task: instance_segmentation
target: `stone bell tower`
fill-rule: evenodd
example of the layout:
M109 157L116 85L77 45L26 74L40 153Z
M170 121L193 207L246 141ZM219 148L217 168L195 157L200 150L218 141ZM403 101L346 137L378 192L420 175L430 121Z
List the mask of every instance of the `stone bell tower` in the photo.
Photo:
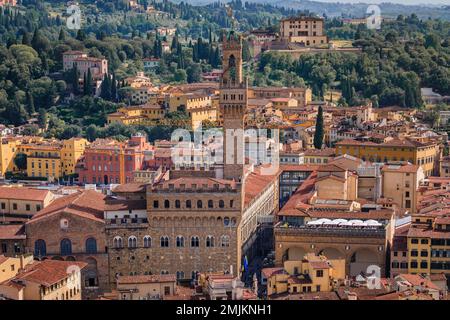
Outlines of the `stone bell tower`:
M228 34L224 33L222 43L223 58L222 62L223 68L223 72L220 84L220 96L219 100L221 113L223 117L224 141L223 157L224 171L224 178L239 181L243 175L244 159L245 155L244 148L244 115L247 104L247 80L243 79L242 62L242 36L231 30Z

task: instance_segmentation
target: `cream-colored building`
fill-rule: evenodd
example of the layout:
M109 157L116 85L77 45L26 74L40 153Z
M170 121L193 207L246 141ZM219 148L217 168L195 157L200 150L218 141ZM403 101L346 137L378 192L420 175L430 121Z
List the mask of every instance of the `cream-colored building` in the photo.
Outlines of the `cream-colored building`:
M383 198L391 199L401 208L408 210L412 213L415 213L418 200L418 188L421 181L425 178L422 167L407 163L405 164L388 164L382 167L382 194Z
M298 43L305 46L310 47L324 45L328 43L328 39L324 31L324 18L314 17L300 16L298 17L294 17L282 19L280 23L280 35L282 39L288 42L293 43Z
M19 215L25 218L30 217L45 207L53 201L54 197L51 191L23 187L3 186L0 189L0 214L7 216L12 216L16 217Z
M171 274L162 274L160 275L152 275L130 276L119 276L117 280L117 288L119 300L162 300L166 296L171 296L176 294L176 284L177 280L175 275Z

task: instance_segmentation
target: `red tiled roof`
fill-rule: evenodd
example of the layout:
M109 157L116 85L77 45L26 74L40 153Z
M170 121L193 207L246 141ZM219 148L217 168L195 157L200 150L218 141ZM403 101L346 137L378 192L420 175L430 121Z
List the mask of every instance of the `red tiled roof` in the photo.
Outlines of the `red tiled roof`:
M140 183L127 183L125 184L121 184L115 187L112 191L115 193L141 193L146 191L146 184Z
M450 239L450 232L442 231L438 231L431 229L422 229L414 227L410 228L408 233L408 237L428 238L435 239Z
M0 265L9 259L9 258L3 255L0 255Z
M384 172L390 171L406 173L416 173L417 171L420 167L419 165L408 164L400 165L392 165L386 164L388 165L384 165L381 170Z
M244 187L245 185L244 200L244 209L259 195L272 183L278 178L279 169L275 175L262 175L260 168L259 168L252 172L246 177Z
M26 236L24 232L24 226L21 224L0 224L0 240L18 239L26 239Z
M268 279L269 278L273 275L275 274L286 273L284 269L285 268L277 267L279 268L274 267L276 268L263 268L261 271L263 276Z
M69 276L70 267L74 266L82 269L87 266L87 263L78 261L67 261L47 260L42 261L36 261L26 266L25 266L24 270L14 277L12 280L19 280L21 279L39 284L47 287L52 285L65 279Z
M107 196L101 193L91 190L83 190L85 191L75 193L70 195L59 198L54 201L48 206L34 215L32 219L26 223L30 224L47 217L62 212L64 212L81 216L85 218L97 221L104 222L103 217L103 212L105 208L105 201Z
M440 291L440 288L438 287L432 282L428 279L418 274L400 274L395 278L401 278L405 280L411 284L413 286L420 286L431 289Z
M49 190L42 190L30 188L22 187L0 187L0 199L6 199L25 200L44 201L50 192Z

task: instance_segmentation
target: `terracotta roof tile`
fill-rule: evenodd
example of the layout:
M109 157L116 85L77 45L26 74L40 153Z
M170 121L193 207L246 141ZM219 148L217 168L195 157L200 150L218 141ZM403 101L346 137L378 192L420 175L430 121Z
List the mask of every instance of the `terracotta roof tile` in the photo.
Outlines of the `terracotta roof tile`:
M49 195L50 191L23 187L0 187L0 199L8 199L25 200L44 201L47 196Z
M82 269L87 266L87 263L78 261L69 261L45 260L43 261L35 261L29 265L25 266L24 270L15 276L12 280L21 280L21 279L40 284L47 287L52 285L67 278L69 274L67 272L69 267L74 266L78 267Z
M105 208L105 201L107 197L103 194L92 190L85 190L81 192L77 192L73 194L56 199L48 206L34 215L32 219L27 222L28 225L48 216L64 212L81 216L89 219L103 222L103 212Z
M24 230L24 226L21 224L0 224L0 240L18 239L26 239L26 236Z

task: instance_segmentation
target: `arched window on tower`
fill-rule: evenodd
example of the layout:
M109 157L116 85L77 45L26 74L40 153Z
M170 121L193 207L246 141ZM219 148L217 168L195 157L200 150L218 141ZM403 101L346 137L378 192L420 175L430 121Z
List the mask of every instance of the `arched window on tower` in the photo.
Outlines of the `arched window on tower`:
M121 237L120 236L116 236L113 240L113 244L114 248L122 248L123 246L123 242Z
M206 247L214 247L214 237L210 235L206 237Z
M236 59L234 55L230 55L228 62L229 71L230 79L233 83L234 81L235 83L237 74L236 69Z
M179 247L184 247L184 237L182 236L177 236L176 239L176 246Z
M128 247L131 248L136 248L137 246L137 238L134 236L130 236L128 239Z
M160 246L163 247L169 247L169 237L167 236L162 236L160 239Z
M150 236L146 235L143 239L144 247L147 248L151 247L152 243L151 243L152 241Z
M199 247L199 238L198 236L195 236L191 237L191 247Z

